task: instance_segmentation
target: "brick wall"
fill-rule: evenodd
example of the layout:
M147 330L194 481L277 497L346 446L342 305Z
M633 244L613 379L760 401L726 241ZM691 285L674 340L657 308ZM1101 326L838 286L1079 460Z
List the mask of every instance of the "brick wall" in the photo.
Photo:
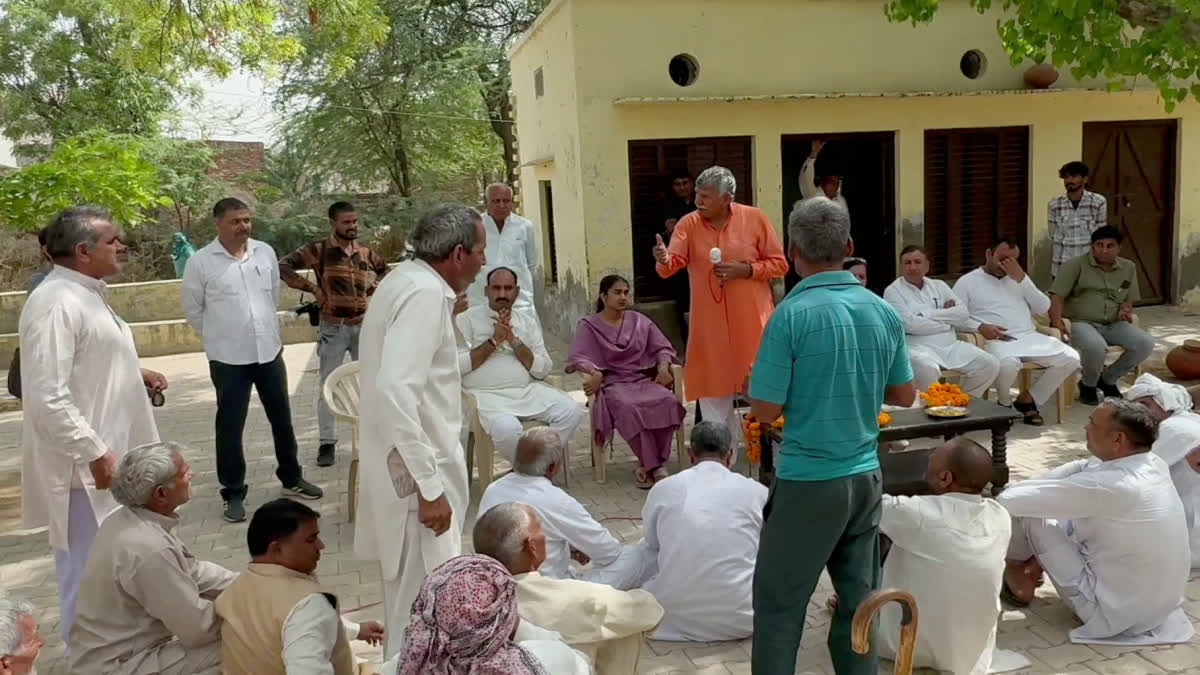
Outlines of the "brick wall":
M209 173L215 178L231 185L238 185L242 176L249 173L255 173L263 171L265 164L265 148L262 142L216 141L210 140L205 143L214 150L213 160L216 166Z

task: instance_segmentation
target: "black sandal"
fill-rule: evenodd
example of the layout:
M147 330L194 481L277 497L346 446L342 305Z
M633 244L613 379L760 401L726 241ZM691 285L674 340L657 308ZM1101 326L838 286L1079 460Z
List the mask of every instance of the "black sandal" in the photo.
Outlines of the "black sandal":
M1038 410L1036 403L1032 402L1028 403L1024 403L1017 401L1013 401L1013 408L1024 415L1023 423L1034 426L1044 426L1044 419Z

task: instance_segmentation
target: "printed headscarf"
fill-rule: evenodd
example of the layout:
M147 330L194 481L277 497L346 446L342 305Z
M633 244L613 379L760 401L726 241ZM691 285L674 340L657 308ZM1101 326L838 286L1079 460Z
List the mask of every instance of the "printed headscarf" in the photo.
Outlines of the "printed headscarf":
M480 555L463 555L446 562L428 575L415 602L405 635L398 675L549 675L544 667L530 652L510 641L519 620L516 596L516 582L506 568L494 559Z

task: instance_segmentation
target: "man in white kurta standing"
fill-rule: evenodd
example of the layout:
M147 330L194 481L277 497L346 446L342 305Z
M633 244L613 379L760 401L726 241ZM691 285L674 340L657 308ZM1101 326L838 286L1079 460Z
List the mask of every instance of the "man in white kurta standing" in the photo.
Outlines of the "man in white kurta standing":
M277 255L269 244L253 239L250 207L236 198L223 198L212 207L217 237L188 260L182 280L181 307L187 322L202 339L217 400L215 419L215 446L217 475L224 504L223 517L228 523L245 521L244 501L248 493L243 437L252 388L256 390L270 425L277 464L276 474L286 495L307 499L322 498L323 490L303 479L291 415L287 376L277 313L281 283Z
M802 199L795 204L794 208L804 201L816 196L823 196L836 202L848 212L848 207L842 192L842 177L827 171L819 175L816 172L816 164L820 153L825 145L824 141L817 139L810 142L810 154L803 163L798 178Z
M534 302L534 281L539 273L540 265L537 242L538 231L529 220L512 212L513 202L513 192L510 186L498 183L487 186L485 193L486 212L481 216L487 239L486 266L470 287L468 294L471 305L486 304L486 274L497 267L504 266L513 270L517 275L520 294L516 303L517 308L528 311L536 318L536 310Z
M77 590L95 534L102 519L118 505L108 491L119 461L130 449L159 439L147 392L166 390L167 382L161 374L141 368L130 328L108 304L105 278L121 271L120 257L125 248L107 212L91 206L72 207L59 214L46 229L46 250L56 266L26 301L19 320L23 403L22 522L24 528L48 526L60 596L60 632L65 644L74 618Z
M705 420L692 428L690 450L693 466L652 486L642 511L644 537L640 547L649 559L647 578L641 586L661 603L667 614L651 639L706 642L745 639L753 633L752 582L768 489L764 485L730 470L734 449L731 431L722 424ZM697 592L696 579L705 579L703 592Z
M955 328L964 327L969 318L967 308L945 282L927 277L929 266L928 254L921 246L909 245L902 250L900 258L902 275L885 289L883 297L899 314L904 325L908 350L917 388L923 391L939 380L942 368L958 370L962 375L962 389L972 396L981 397L991 387L999 372L999 362L996 357L970 343L958 340Z
M987 340L985 349L999 359L999 372L995 382L998 403L1011 406L1023 413L1025 423L1037 426L1045 423L1038 408L1051 398L1065 380L1080 369L1080 357L1076 351L1061 340L1039 333L1032 315L1047 315L1051 305L1049 297L1037 288L1018 262L1020 248L1012 241L1001 236L987 249L985 264L960 278L954 286L954 293L966 306L969 316L964 326L969 332L977 332ZM1024 362L1034 362L1044 367L1028 391L1021 391L1016 400L1012 400L1011 391Z
M1193 568L1200 567L1200 528L1197 517L1200 512L1200 423L1200 414L1193 411L1194 402L1186 389L1179 385L1164 382L1152 374L1144 373L1138 377L1134 384L1125 394L1125 399L1143 404L1155 420L1159 422L1158 437L1152 447L1152 452L1164 460L1170 468L1171 479L1182 501L1188 527L1192 564Z
M459 353L469 356L470 370L463 373L462 384L464 389L475 396L481 424L502 456L512 463L525 419L547 423L566 443L585 415L584 407L565 393L543 382L553 363L546 349L540 325L531 312L514 308L520 290L515 273L509 267L494 267L487 275L487 305L477 305L456 316L456 324L463 338Z
M458 295L472 283L485 261L486 236L478 213L466 206L446 204L422 216L409 238L418 258L399 264L380 284L369 305L359 334L362 399L360 415L360 504L355 525L355 553L362 558L379 561L386 617L385 660L400 649L413 602L428 572L461 552L462 529L469 498L469 478L460 439L462 419L461 379L455 330L451 313ZM415 482L415 493L405 487Z
M1005 598L1019 605L1028 604L1044 572L1083 625L1070 631L1071 642L1123 645L1186 643L1195 631L1181 608L1191 569L1186 518L1165 462L1149 450L1156 439L1156 424L1143 405L1110 397L1093 410L1085 430L1090 458L1069 462L1037 478L1011 485L997 499L1014 518L1004 582Z

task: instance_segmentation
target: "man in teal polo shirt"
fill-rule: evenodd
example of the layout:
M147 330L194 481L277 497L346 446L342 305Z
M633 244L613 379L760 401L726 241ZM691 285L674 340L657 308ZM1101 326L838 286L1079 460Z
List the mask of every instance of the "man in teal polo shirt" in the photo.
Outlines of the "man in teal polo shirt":
M842 271L842 261L854 253L846 209L822 196L804 201L789 219L790 255L803 280L774 311L765 329L749 381L752 410L758 419L772 420L783 414L786 418L773 487L766 507L753 585L754 633L751 668L754 675L790 675L794 670L808 603L826 566L839 598L827 642L838 675L878 672L874 647L866 657L855 654L851 646L851 621L858 604L879 584L880 564L878 529L881 511L882 479L877 454L877 415L883 403L911 406L916 395L901 319L887 303L860 284L850 272Z

